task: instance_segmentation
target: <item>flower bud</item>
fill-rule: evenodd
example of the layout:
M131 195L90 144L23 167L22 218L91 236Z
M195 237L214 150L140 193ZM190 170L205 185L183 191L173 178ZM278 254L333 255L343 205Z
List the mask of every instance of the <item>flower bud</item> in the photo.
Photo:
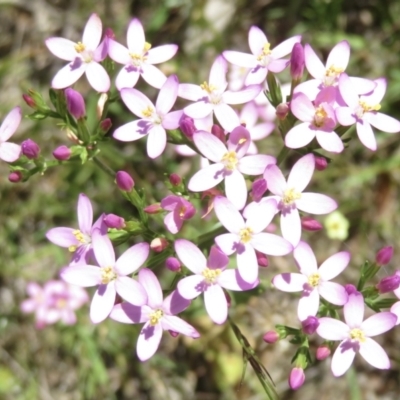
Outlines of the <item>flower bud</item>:
M120 190L124 191L129 192L133 189L134 185L134 181L130 175L127 172L123 171L118 171L116 174L116 183Z
M103 220L104 224L109 228L120 229L126 228L124 227L126 226L124 218L121 217L114 214L109 214L105 216Z
M303 45L302 47L301 43L296 43L293 47L291 55L290 64L290 73L291 75L293 80L300 81L303 75L304 68L305 64L305 59Z
M268 267L269 263L268 259L266 255L257 251L256 252L256 256L258 265L261 267Z
M151 205L150 205L144 208L144 211L148 214L155 214L159 213L162 209L160 203L156 203Z
M391 260L393 255L393 247L391 246L386 246L379 250L376 255L376 263L379 265L384 265L388 264Z
M168 245L168 241L164 238L156 238L152 240L150 244L150 248L154 251L158 253L163 251Z
M376 286L380 294L388 293L393 291L400 287L400 276L396 272L394 275L388 276L380 280L380 281Z
M317 348L316 355L316 359L320 361L325 360L331 353L331 351L328 346L322 345Z
M109 131L112 126L112 123L110 118L107 118L100 122L100 128L103 134L105 134Z
M211 129L211 133L219 139L224 143L225 143L226 139L224 130L218 125L214 124Z
M32 97L27 94L23 94L23 96L22 96L26 104L30 107L34 109L36 109L36 103Z
M322 171L326 169L328 165L328 162L326 158L325 157L321 157L315 156L315 167L318 171Z
M305 216L301 218L301 225L304 230L311 231L318 231L322 229L322 224L318 221L310 217Z
M172 173L169 177L169 180L172 186L176 186L180 185L182 181L181 177L177 174L176 173Z
M171 336L175 338L176 337L179 335L179 332L174 331L170 330L167 332L169 332Z
M302 368L293 368L290 374L289 379L289 385L292 390L296 390L300 388L303 384L305 380L305 376L304 371Z
M317 318L313 316L310 316L305 319L305 320L301 322L302 326L302 329L305 334L310 335L314 333L315 333L316 329L318 328L319 324L318 318Z
M345 289L348 295L355 294L353 293L358 293L358 291L356 287L354 285L350 284L346 284L345 287Z
M194 124L194 120L190 117L183 114L179 122L179 127L183 134L190 139L192 139L194 132L197 130Z
M289 112L289 104L287 103L281 103L277 105L276 110L276 115L279 120L284 120L287 116Z
M178 259L174 257L168 257L165 264L167 269L168 269L173 272L179 272L181 269L181 265Z
M32 140L31 139L27 139L21 143L21 153L24 155L29 159L35 159L39 156L40 150L40 148L38 144Z
M54 158L60 161L64 161L69 159L72 153L72 152L67 146L63 145L58 147L53 151L52 155L53 153Z
M253 199L253 200L257 202L261 200L262 197L267 190L267 183L265 179L264 178L261 178L257 179L253 182L252 187L251 195Z
M10 173L8 177L9 181L13 183L17 183L21 181L23 178L23 176L21 172L19 171L14 171Z
M230 308L232 303L230 294L224 290L224 293L226 300L228 308L229 306Z
M279 334L275 331L269 331L264 334L263 339L266 343L271 344L272 344L278 341L279 339Z
M105 31L104 36L110 39L115 39L115 35L114 31L110 28L106 28Z
M83 118L86 114L85 103L82 95L78 92L71 88L67 88L64 93L65 93L66 103L68 111L74 118L79 119Z

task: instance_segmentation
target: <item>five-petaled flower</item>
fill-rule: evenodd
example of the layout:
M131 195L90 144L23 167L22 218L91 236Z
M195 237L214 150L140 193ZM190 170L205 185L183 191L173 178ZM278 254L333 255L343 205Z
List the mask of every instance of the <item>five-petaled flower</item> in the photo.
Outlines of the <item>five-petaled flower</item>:
M182 227L184 221L192 218L196 212L195 207L187 200L180 196L170 195L162 199L160 206L165 210L170 211L164 218L164 223L166 227L171 233L176 234Z

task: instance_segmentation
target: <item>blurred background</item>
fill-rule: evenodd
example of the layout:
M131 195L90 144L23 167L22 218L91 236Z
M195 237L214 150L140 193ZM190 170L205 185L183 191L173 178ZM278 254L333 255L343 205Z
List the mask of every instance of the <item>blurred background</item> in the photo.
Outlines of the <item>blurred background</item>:
M34 316L20 313L19 305L26 297L26 285L30 280L42 283L57 277L60 268L68 264L68 252L48 242L44 233L56 226L76 226L76 205L79 193L85 193L91 199L97 218L102 212L119 214L128 220L136 212L121 196L110 178L94 164L76 164L50 169L42 176L35 176L26 183L13 184L8 181L8 166L0 162L0 399L73 400L77 399L198 400L236 399L259 400L267 398L250 365L241 384L242 356L241 349L228 325L215 326L204 313L200 298L183 317L201 332L202 338L195 341L165 334L158 353L146 363L139 363L135 353L138 327L108 320L96 327L90 323L87 305L78 311L78 325L66 326L59 323L37 331L34 326ZM253 24L263 29L273 46L296 34L303 34L303 43L310 43L324 61L331 48L340 40L349 40L352 50L348 74L370 78L387 77L389 86L380 110L400 120L400 2L396 0L164 0L0 0L0 120L16 105L21 106L25 115L31 112L21 98L29 88L47 94L51 79L64 63L53 56L44 45L44 40L54 35L80 41L83 27L92 11L98 13L105 27L112 28L118 41L126 45L126 29L131 17L139 17L145 29L146 40L154 46L170 43L179 44L179 52L172 60L160 66L166 74L176 73L181 82L200 83L208 79L209 69L216 56L227 49L248 52L248 30ZM395 258L377 274L379 278L392 274L399 265L399 238L400 136L377 133L378 151L372 152L363 147L357 139L351 141L344 154L335 157L326 171L314 174L312 191L325 193L339 201L339 210L351 224L346 240L330 240L325 232L305 235L305 239L312 245L320 262L337 251L349 250L353 259L342 277L344 283L354 283L364 259L374 259L376 251L387 244L395 247ZM270 259L270 266L261 272L264 289L238 298L232 316L270 373L282 399L383 399L400 399L399 355L400 339L398 328L379 338L392 360L391 371L377 371L357 356L354 368L344 377L335 380L330 373L330 359L307 369L305 385L297 393L288 389L287 380L295 347L286 341L267 346L261 337L276 324L296 325L297 297L268 288L270 279L278 272L293 270L294 264L290 257ZM197 161L177 156L171 149L154 162L145 157L145 141L123 144L112 140L102 145L102 156L115 170L125 169L134 176L137 187L145 188L149 204L160 200L167 192L164 183L167 174L175 171L189 179L198 165ZM25 118L13 138L15 143L30 138L39 143L43 155L49 159L55 147L70 144L65 133L51 121L36 122ZM120 102L109 109L114 128L134 119ZM281 145L279 134L275 132L258 147L269 154L277 155ZM82 78L75 88L86 96L88 110L93 110L98 98ZM209 229L197 219L180 236L193 237ZM157 269L166 288L173 281L173 274L160 265ZM156 92L140 82L137 87L154 99ZM284 168L289 169L298 156L293 153ZM283 83L290 81L284 73L279 75Z

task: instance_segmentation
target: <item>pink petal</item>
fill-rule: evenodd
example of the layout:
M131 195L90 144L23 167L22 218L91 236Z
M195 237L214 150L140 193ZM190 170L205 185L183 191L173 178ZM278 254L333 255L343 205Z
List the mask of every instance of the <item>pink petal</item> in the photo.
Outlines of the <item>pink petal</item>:
M238 234L240 230L245 227L245 224L243 218L233 203L226 198L222 196L217 196L214 200L214 209L218 219L222 224L229 232Z
M126 142L133 141L140 139L147 135L152 127L151 123L143 119L139 119L128 123L116 129L113 134L113 137L118 140Z
M227 152L226 146L215 136L208 132L204 131L198 131L193 134L193 140L199 150L205 157L214 162L220 162L223 157Z
M315 107L312 103L310 99L303 93L296 93L294 97L290 104L291 112L301 121L306 122L310 122L314 120L315 114Z
M233 170L230 174L225 176L225 190L227 198L231 201L234 206L239 210L243 209L246 203L247 199L247 189L246 182L242 174L237 170Z
M98 285L101 281L101 271L99 267L88 265L77 265L67 267L61 270L60 276L65 282L82 287L89 287Z
M165 115L162 120L162 125L165 129L170 130L177 129L179 126L180 120L183 114L183 110L176 110L178 111L173 111Z
M326 317L322 317L324 318L319 318L319 325L317 329L318 335L327 340L337 341L338 340L343 340L349 337L350 328L343 322L339 320Z
M146 117L143 111L150 109L155 110L155 106L153 104L148 98L148 97L143 94L139 91L135 89L131 88L125 88L120 91L122 100L131 112L140 118Z
M119 322L127 324L142 323L148 320L147 314L143 312L143 307L138 307L133 305L129 303L124 302L114 306L109 316L112 319Z
M350 79L345 73L340 74L339 83L339 90L341 95L343 99L350 108L354 110L359 104L359 97L354 89L354 88Z
M364 299L362 293L357 292L349 295L348 300L344 307L344 314L345 320L350 329L355 328L359 328L363 320L364 316Z
M235 51L224 51L223 54L224 58L231 63L238 66L246 68L252 68L256 67L257 63L255 58L253 55L246 53Z
M199 85L189 84L180 84L179 87L178 92L178 96L188 100L195 101L200 101L200 99L204 96L204 92Z
M143 242L135 245L126 250L118 259L115 264L115 269L119 275L127 275L132 273L140 268L144 264L148 257L150 248L149 243Z
M170 59L176 54L178 50L178 46L174 44L167 44L165 45L160 46L153 48L152 48L148 51L147 58L146 62L150 64L156 64L164 62Z
M147 142L147 153L150 158L154 159L161 155L165 149L167 141L167 137L165 129L160 125L154 125L149 131Z
M132 70L126 67L123 67L118 74L116 78L116 86L118 90L122 90L124 88L133 88L136 84L139 78L140 74L137 70Z
M46 233L46 235L47 239L58 246L67 248L74 245L78 245L79 243L73 233L75 229L64 227L59 227L51 229Z
M81 193L79 196L77 210L78 222L80 230L85 234L90 235L93 223L93 211L91 203L89 199L85 194Z
M246 77L245 81L245 85L262 84L266 79L266 75L267 77L268 69L265 67L261 67L257 66L249 72Z
M158 348L160 343L163 331L162 327L160 323L158 323L154 326L151 325L150 322L146 322L141 331L138 338L137 343L137 354L138 358L142 361L146 361L154 355Z
M129 24L127 32L127 44L130 52L136 54L142 54L144 49L145 41L145 35L143 27L139 19L133 18Z
M163 301L163 296L161 287L159 282L156 276L151 270L147 268L142 268L139 272L138 276L139 282L143 286L147 293L148 297L148 304L151 308L156 309L162 305Z
M116 291L114 282L110 282L109 284L105 285L100 285L96 291L93 297L90 308L90 317L92 322L96 324L101 322L105 320L109 315L114 306L116 295Z
M372 129L370 123L365 120L361 120L363 121L357 121L356 127L357 129L357 134L361 143L369 149L373 151L375 151L377 148L376 140Z
M232 107L224 103L219 103L214 109L215 116L216 118L224 129L229 132L233 131L236 127L240 125L239 117Z
M334 200L327 196L322 194L310 193L302 193L300 199L296 200L296 205L298 209L311 214L317 214L317 215L330 213L337 208L337 204Z
M121 44L112 39L109 39L109 49L108 47L109 56L112 60L120 64L126 65L131 63L131 57L130 57L128 48L127 48Z
M398 133L400 130L400 121L396 120L396 119L384 114L377 112L368 112L366 116L367 121L373 126L378 129L384 132L391 133Z
M347 266L350 261L351 256L349 252L344 251L335 254L331 256L326 260L322 263L318 271L322 279L326 281L330 280L334 278L342 272Z
M179 83L178 79L176 75L170 75L162 87L158 95L156 103L156 109L158 114L162 116L166 114L170 111L174 104L176 100L178 92Z
M142 71L141 75L144 80L150 85L158 89L160 89L165 83L167 79L163 72L158 68L150 64L143 64L142 67Z
M301 222L298 210L294 208L289 211L281 214L280 225L283 238L284 238L288 241L295 247L297 246L300 240L301 236Z
M350 45L345 39L334 46L328 56L326 64L326 69L328 69L332 66L343 70L344 71L347 67L349 61L350 55Z
M319 294L326 300L331 303L335 305L341 306L345 304L348 300L348 296L346 291L344 287L337 283L333 282L325 281L321 281L318 287Z
M390 312L380 312L375 314L368 318L361 324L360 328L368 337L375 336L388 331L396 325L397 319L396 315Z
M325 67L319 58L309 44L305 44L304 48L305 60L305 64L308 71L313 77L319 80L323 80L325 75L325 71L326 71Z
M8 140L15 132L20 124L22 117L21 107L17 106L12 109L6 116L3 121L0 127L0 142L4 142ZM16 146L18 145L13 145Z
M218 164L213 164L198 171L190 180L188 184L189 190L195 192L201 192L209 189L219 184L224 178L224 172L225 170L223 164L217 163Z
M267 165L274 164L276 163L276 159L274 157L266 155L250 155L240 159L238 164L238 168L241 173L249 175L260 175L264 172Z
M251 128L250 127L251 125L249 124L249 129L251 136L252 140L259 140L264 138L268 136L273 132L275 128L275 124L272 122L267 122L256 125Z
M376 368L381 369L390 369L391 365L390 361L384 349L376 342L372 339L366 338L365 342L362 342L360 345L359 353L367 362Z
M301 92L305 94L310 100L314 100L316 98L320 91L322 86L321 81L317 79L312 79L301 83L301 84L295 87L294 92L296 95Z
M190 300L194 299L205 291L208 285L204 281L204 276L200 275L192 275L182 279L178 282L177 289L180 295L184 298Z
M266 179L268 188L272 193L278 196L282 197L287 187L286 181L279 167L273 164L271 164L266 167L264 174L264 178Z
M297 313L298 317L300 321L304 321L307 317L312 316L316 316L319 306L319 295L318 290L314 289L310 291L305 290L302 295L299 301Z
M266 36L262 30L256 26L252 26L249 31L248 42L249 42L249 46L252 52L255 56L258 56L259 54L263 49L263 47L268 41Z
M327 151L335 153L339 153L343 151L344 147L344 146L339 136L334 132L327 132L319 130L317 130L316 133L316 137L318 142L323 149Z
M115 285L116 291L123 299L132 304L136 306L144 306L147 302L147 294L145 290L141 284L135 280L129 277L125 276L119 276L115 281Z
M85 26L82 38L82 43L86 46L91 50L95 50L99 44L101 40L102 30L102 23L100 19L97 14L93 13L90 17Z
M289 253L293 250L293 246L285 239L273 234L262 232L253 236L251 243L254 248L260 252L264 254L276 256L280 256L285 255Z
M226 321L228 314L228 310L227 301L223 290L220 286L215 284L207 287L207 289L204 293L204 302L206 310L212 321L217 324L222 324Z
M347 340L340 343L334 354L332 358L331 369L334 376L338 377L344 374L350 367L354 359L356 353L355 349L356 345ZM318 333L318 328L317 331Z
M222 55L221 55L216 58L216 59L213 64L210 71L209 80L209 84L213 86L215 86L219 89L226 84L227 63L225 59L224 59Z
M379 104L382 100L386 91L387 83L386 79L384 78L380 78L373 80L376 84L376 86L372 93L369 94L365 96L362 96L362 99L367 101L368 104Z
M174 234L178 233L180 229L181 229L183 224L183 220L179 217L179 212L174 211L167 214L164 218L164 223L167 229L173 234Z
M60 69L52 81L52 87L55 89L63 89L70 86L76 82L84 73L87 67L87 64L83 63L77 68L71 66L74 64L72 63L65 65L61 70Z
M258 278L258 264L256 254L254 248L248 244L243 245L244 250L237 252L237 264L239 273L242 279L246 282L250 283L254 283Z
M246 208L246 219L247 217L246 225L252 229L253 233L257 234L264 230L270 223L275 215L277 210L277 203L275 199L269 199L267 198L259 203L254 203L253 202L254 206L250 208Z
M337 119L340 124L344 126L348 126L352 125L356 123L356 119L354 115L354 111L351 108L347 107L340 107L336 108L335 113Z
M271 55L275 60L279 58L281 58L287 55L292 52L293 46L301 41L301 35L298 35L287 39L272 49L271 54Z
M252 289L258 286L259 282L257 279L255 282L249 283L243 280L240 275L238 269L229 269L222 272L218 279L218 284L222 287L229 290L238 291L243 291Z
M222 97L224 102L228 104L240 104L247 103L256 98L260 93L263 88L259 85L250 85L239 91L232 92L234 91L228 91L224 92Z
M92 235L93 251L94 249L95 256L98 263L101 267L114 267L115 263L115 254L113 246L108 236L101 234L99 230L95 230Z
M163 329L167 330L171 330L182 334L188 336L192 338L196 338L200 337L200 334L190 325L180 318L175 316L167 315L166 315L162 318L161 322Z
M0 159L1 159L6 162L13 162L17 160L20 156L21 152L21 146L13 143L8 142L2 143L0 141Z
M291 128L285 137L285 145L290 148L295 149L307 146L314 138L316 134L315 130L310 129L310 125L307 121Z
M228 234L224 234L220 235L215 238L215 241L219 248L228 256L232 254L236 251L237 243L239 242L239 238L237 234L233 234L229 233Z
M360 95L366 94L374 91L376 87L376 82L373 81L369 79L358 77L349 77L352 84L355 89L357 94Z
M391 309L390 310L396 317L397 315L397 320L396 325L400 324L400 301L392 305Z
M191 271L196 274L201 274L206 267L207 261L203 253L199 249L196 245L189 241L184 239L177 239L175 242L175 250L179 258L184 265Z
M70 61L74 60L77 55L75 48L76 43L68 39L57 37L53 37L46 40L45 43L50 52L59 58L63 60Z
M177 290L175 290L171 293L165 298L163 302L162 309L169 314L170 314L174 315L179 313L186 309L190 304L190 300L183 298Z
M216 246L214 244L210 249L208 258L207 263L207 267L213 269L219 269L224 270L228 264L229 263L229 259L225 253Z
M284 273L275 276L272 281L272 284L279 290L286 292L296 292L303 291L304 286L307 282L307 278L303 275L298 273Z
M315 158L313 154L307 154L299 159L292 168L287 181L287 187L293 188L298 192L302 192L306 188L310 181L314 172L315 166Z

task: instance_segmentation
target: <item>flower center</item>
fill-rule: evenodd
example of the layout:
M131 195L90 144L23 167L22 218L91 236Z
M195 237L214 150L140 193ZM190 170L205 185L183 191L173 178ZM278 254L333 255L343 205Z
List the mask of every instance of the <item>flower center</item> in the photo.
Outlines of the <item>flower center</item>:
M352 340L356 340L363 343L364 342L366 341L365 335L363 331L362 330L358 328L355 328L350 331L350 337Z
M152 115L154 110L151 106L147 106L143 111L142 109L142 115L146 118L150 118Z
M323 126L324 122L327 117L328 116L326 111L323 107L322 105L318 107L317 107L315 111L314 121L314 125L317 127L319 127Z
M262 61L266 58L265 57L270 55L271 53L270 47L270 43L266 42L268 43L265 43L262 50L258 56L257 57L257 61L261 62Z
M317 273L316 273L314 274L313 274L308 277L308 281L309 285L315 288L316 287L319 285L320 277L321 276Z
M145 42L142 54L134 53L129 53L130 58L131 56L132 64L136 67L140 67L142 64L144 62L148 59L147 54L148 50L152 47L150 43L146 42Z
M231 171L235 170L238 163L238 159L235 151L227 151L229 152L225 153L221 160L225 166L226 169L230 171Z
M239 235L240 235L240 239L241 243L245 244L249 242L252 238L252 234L253 232L251 228L249 227L248 227L240 230Z
M61 309L66 308L67 304L67 300L63 298L58 298L60 299L57 299L55 306L56 308Z
M82 42L78 42L74 47L77 53L82 53L86 48L86 47Z
M91 242L91 240L89 236L83 233L79 230L75 230L72 232L76 239L79 243L78 245L72 245L68 247L68 250L71 252L75 252L78 246L90 244Z
M149 314L150 325L152 326L155 326L163 316L164 314L164 312L162 310L158 309Z
M297 192L292 188L291 189L287 189L284 193L282 200L282 201L286 207L292 204L297 200L301 198L301 193Z
M201 89L205 90L206 92L210 94L215 90L217 89L217 87L213 85L210 85L205 81L200 85Z
M202 273L202 274L204 277L207 284L213 284L221 273L221 270L219 269L213 269L205 268Z
M325 73L325 77L324 82L325 86L331 86L337 83L339 75L345 70L334 65L331 65L330 67L326 69Z
M116 279L117 276L112 266L108 266L106 267L102 267L101 270L101 283L103 284L107 284L111 281L115 279Z

